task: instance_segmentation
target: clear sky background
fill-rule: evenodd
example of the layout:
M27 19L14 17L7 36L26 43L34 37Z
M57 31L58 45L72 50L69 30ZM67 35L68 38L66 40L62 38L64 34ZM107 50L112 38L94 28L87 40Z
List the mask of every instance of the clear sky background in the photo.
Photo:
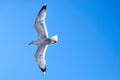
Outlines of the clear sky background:
M0 0L0 80L120 80L120 27L120 15L119 17L120 12L119 5L120 2L116 0ZM30 46L27 44L33 40L37 39L37 34L33 27L36 16L42 6L46 1L48 5L47 10L46 23L49 34L50 37L56 34L60 37L57 45L49 45L49 46L46 52L47 72L45 76L39 69L35 61L34 54L36 50L35 44Z

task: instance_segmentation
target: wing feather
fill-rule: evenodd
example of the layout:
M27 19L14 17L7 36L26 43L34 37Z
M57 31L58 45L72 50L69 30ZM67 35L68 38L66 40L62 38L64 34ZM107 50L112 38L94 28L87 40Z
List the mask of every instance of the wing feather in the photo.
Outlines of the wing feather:
M40 69L44 72L46 71L46 67L45 54L46 50L48 45L38 45L37 52L36 50L35 57L36 61Z
M45 3L39 12L36 18L35 22L34 27L36 30L38 34L38 39L41 39L48 38L48 34L45 22L46 12L47 5Z

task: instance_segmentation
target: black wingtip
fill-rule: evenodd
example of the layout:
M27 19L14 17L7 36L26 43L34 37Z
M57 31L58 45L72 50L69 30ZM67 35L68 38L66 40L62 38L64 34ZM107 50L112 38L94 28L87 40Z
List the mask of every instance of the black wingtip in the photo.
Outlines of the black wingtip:
M42 68L40 68L43 73L47 72L46 71L46 67Z
M40 12L45 9L46 11L47 7L47 4L45 3L41 9Z

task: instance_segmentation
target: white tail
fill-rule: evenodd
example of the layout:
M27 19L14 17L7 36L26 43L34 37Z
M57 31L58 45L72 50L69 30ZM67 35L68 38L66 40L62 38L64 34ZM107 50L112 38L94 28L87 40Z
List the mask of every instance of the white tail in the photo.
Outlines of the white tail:
M58 36L56 35L50 38L58 42Z

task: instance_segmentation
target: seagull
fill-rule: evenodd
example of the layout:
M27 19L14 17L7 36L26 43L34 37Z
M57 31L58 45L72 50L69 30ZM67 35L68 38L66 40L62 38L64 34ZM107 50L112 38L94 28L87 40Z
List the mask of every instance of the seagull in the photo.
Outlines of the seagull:
M30 42L29 45L33 44L37 45L37 50L35 54L35 59L37 63L37 64L43 73L47 72L46 71L46 65L45 56L46 50L48 46L48 44L56 44L58 41L58 36L56 35L52 37L48 38L48 34L46 26L45 21L46 14L47 4L44 4L40 10L35 20L34 27L38 35L38 39Z

